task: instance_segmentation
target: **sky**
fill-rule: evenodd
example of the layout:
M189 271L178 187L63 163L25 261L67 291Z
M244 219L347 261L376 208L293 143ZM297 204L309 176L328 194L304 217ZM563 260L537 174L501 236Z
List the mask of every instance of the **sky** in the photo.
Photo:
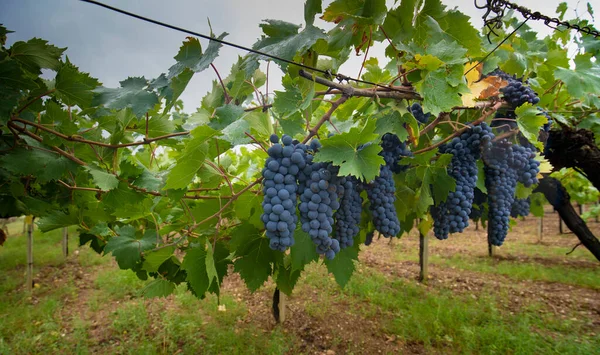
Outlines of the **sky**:
M137 20L90 4L75 0L0 0L0 24L16 32L8 35L8 45L20 40L27 40L33 37L42 38L59 47L68 47L66 54L73 63L100 80L106 87L117 87L120 81L130 76L143 76L148 79L157 77L175 63L174 57L187 34L182 33ZM263 19L276 19L303 25L303 0L257 0L253 1L231 0L212 1L204 0L155 0L133 1L103 0L107 4L207 35L211 32L207 21L210 19L214 33L228 32L227 41L250 47L262 35L259 25ZM194 112L216 76L210 68L201 73L196 74L181 97L186 112ZM457 8L472 18L473 25L477 28L482 27L481 17L484 11L476 8L471 0L441 0L450 8ZM222 76L227 76L231 65L245 52L224 46L214 64ZM526 6L552 17L560 0L529 0L520 2ZM341 68L340 72L350 76L357 76L363 58L351 56L351 60ZM277 89L281 74L277 66L271 65L270 70L270 87ZM568 0L570 11L578 6L579 16L585 13L586 1ZM543 23L529 23L532 27L543 34L549 31ZM332 25L317 19L316 26L326 29ZM370 51L369 56L384 56L380 48ZM592 4L596 14L600 14L600 3ZM206 40L201 40L204 49L208 44ZM574 12L569 12L567 18L574 17ZM324 0L324 9L330 0Z

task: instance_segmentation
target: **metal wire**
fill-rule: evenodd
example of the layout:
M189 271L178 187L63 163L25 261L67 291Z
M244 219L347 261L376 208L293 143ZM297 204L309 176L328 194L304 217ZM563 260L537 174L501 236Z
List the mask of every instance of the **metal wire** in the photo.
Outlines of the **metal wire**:
M339 73L333 73L328 70L324 70L312 67L307 65L266 53L247 47L196 32L146 17L117 8L94 0L81 0L81 1L102 7L140 20L188 34L213 41L245 51L267 57L293 65L306 69L318 72L328 77L334 77L341 81L352 81L384 88L394 91L402 91L398 90L393 87L387 86L372 82L350 77Z
M546 26L556 29L560 26L575 30L582 33L596 37L596 38L600 36L600 31L596 30L592 27L588 26L582 26L564 21L557 18L544 15L537 11L533 11L524 7L505 0L486 0L485 5L478 5L477 0L474 0L475 7L479 9L486 9L486 13L482 16L485 26L489 29L488 36L488 40L491 44L490 35L491 34L498 36L494 29L498 29L502 27L502 20L506 9L514 10L520 13L524 18L529 19L543 21Z

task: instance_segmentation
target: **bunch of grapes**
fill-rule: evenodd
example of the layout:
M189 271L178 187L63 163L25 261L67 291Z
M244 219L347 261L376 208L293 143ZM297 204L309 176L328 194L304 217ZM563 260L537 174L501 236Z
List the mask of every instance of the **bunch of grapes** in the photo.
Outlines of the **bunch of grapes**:
M434 220L434 234L439 239L447 239L449 233L462 232L468 225L469 215L471 214L478 171L476 163L480 156L482 147L489 146L494 136L487 124L483 123L468 130L448 143L440 147L440 153L449 153L453 155L448 171L450 175L456 180L456 189L448 195L447 200L438 204L431 209Z
M367 247L368 246L372 243L374 235L374 231L373 231L366 233L366 238L364 243Z
M526 188L538 183L537 175L539 172L539 161L535 160L536 154L535 148L531 145L523 146L514 144L512 148L513 152L513 165L518 174L518 181L522 183Z
M387 133L383 135L382 140L380 144L382 148L380 155L384 158L385 164L391 168L392 172L397 173L404 171L408 168L408 165L400 165L399 163L403 157L413 156L412 152L408 148L405 142L401 142L398 136L392 133Z
M511 217L516 218L520 216L527 217L530 213L530 198L527 198L523 199L515 199L512 205L511 210Z
M270 241L270 247L274 250L284 251L295 243L293 235L297 223L296 206L298 186L297 181L298 172L306 166L306 150L292 144L292 137L283 134L280 144L278 136L274 134L269 138L273 144L268 150L268 158L262 171L264 200L262 204L263 210L261 217L266 229L266 234Z
M512 107L515 108L520 106L528 102L535 105L535 104L539 103L540 100L536 93L528 86L524 83L519 80L515 79L508 79L508 85L500 89L504 96L504 100L511 104Z
M337 168L328 163L315 163L309 164L310 168L304 171L308 178L305 183L305 187L300 197L299 209L302 226L302 230L308 233L316 247L317 253L324 254L327 259L333 259L340 249L339 241L330 237L334 227L333 211L339 209L338 193L344 193L338 189L337 176Z
M492 245L501 246L508 232L510 212L514 201L514 196L518 178L518 174L513 165L513 152L512 145L506 140L502 140L485 150L484 153L484 161L485 183L488 194L488 237Z
M422 124L427 124L431 115L430 113L424 114L422 106L418 103L413 103L410 108L410 111L418 122Z
M400 231L400 225L394 203L396 199L395 192L395 185L392 171L390 166L383 164L380 168L380 173L366 188L367 195L370 202L369 208L373 217L373 221L375 228L385 237L390 237L397 236Z
M341 196L339 209L334 213L335 225L335 237L339 242L340 248L344 248L353 245L354 238L359 232L359 226L361 218L362 206L362 199L360 195L360 182L355 177L347 177L339 180L343 186L343 195Z

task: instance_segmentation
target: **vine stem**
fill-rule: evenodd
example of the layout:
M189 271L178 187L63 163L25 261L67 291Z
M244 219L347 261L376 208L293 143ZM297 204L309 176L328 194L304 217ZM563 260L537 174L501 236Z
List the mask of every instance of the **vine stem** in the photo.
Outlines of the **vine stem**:
M254 186L262 181L262 177L256 180L238 192L232 195L230 200L226 203L216 212L212 215L199 222L194 224L193 229L197 228L200 225L218 216L230 205L242 194L247 191Z
M342 95L339 99L333 102L331 107L321 118L318 123L309 130L309 134L305 137L302 143L308 142L312 137L316 136L320 127L326 122L330 120L331 116L336 109L342 104L348 100L350 96Z
M465 127L456 131L452 134L440 141L430 146L414 152L415 155L423 153L437 148L448 141L460 135L473 126L477 125L481 123L492 114L498 110L503 104L503 102L498 102L487 111L483 113L478 119L472 122L470 126Z
M220 74L212 62L210 65L212 65L211 66L215 72L219 81L221 86L222 86L224 93L226 105L230 103L232 99L229 95L220 75Z
M39 124L19 118L12 118L10 122L16 122L35 127L64 139L64 140L89 144L103 147L116 149L121 148L149 144L156 141L172 138L180 136L189 135L190 131L177 132L157 137L146 139L142 141L136 142L117 144L111 144L88 140L76 135L69 136ZM29 132L23 128L19 127L23 133Z

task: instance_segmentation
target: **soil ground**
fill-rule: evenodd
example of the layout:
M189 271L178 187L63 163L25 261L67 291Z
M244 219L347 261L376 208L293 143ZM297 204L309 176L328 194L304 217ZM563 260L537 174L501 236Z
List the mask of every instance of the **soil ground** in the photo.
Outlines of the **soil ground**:
M540 237L539 218L529 217L514 226L503 246L497 249L494 256L489 258L485 230L473 227L442 242L429 237L429 274L425 282L419 282L418 236L414 234L390 241L381 237L362 249L355 274L346 288L340 289L322 265L311 265L299 282L293 295L286 298L286 321L282 324L275 323L271 310L274 285L270 282L255 293L250 293L236 273L228 276L223 283L221 296L198 300L182 289L164 299L142 299L139 290L145 285L130 272L119 270L112 258L96 256L85 246L77 249L73 244L71 254L65 261L60 254L59 237L49 237L37 264L34 292L28 294L22 282L24 264L18 255L7 255L11 247L22 248L24 238L12 235L0 251L0 292L0 324L0 353L246 353L367 354L390 353L524 353L540 351L584 353L600 352L600 264L582 245L566 255L578 242L573 234L559 234L558 216L547 209ZM600 237L600 224L590 220L589 227Z

